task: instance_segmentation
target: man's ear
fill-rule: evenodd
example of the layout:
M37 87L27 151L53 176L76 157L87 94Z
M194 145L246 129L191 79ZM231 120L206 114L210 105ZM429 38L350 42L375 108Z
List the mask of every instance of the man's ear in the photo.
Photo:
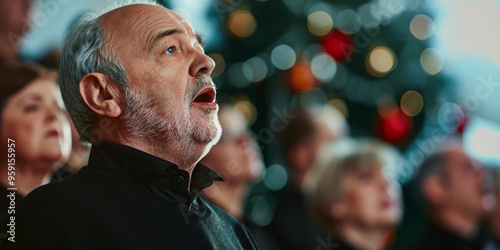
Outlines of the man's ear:
M433 175L428 177L427 177L422 184L422 191L424 196L428 201L429 202L435 206L438 206L444 202L446 202L446 192L441 179L439 176Z
M108 80L105 74L94 72L96 73L90 73L84 76L81 80L79 84L79 88L80 94L83 100L90 109L97 114L101 116L110 117L114 118L119 116L122 112L119 103L119 91L116 91L116 87L114 83Z

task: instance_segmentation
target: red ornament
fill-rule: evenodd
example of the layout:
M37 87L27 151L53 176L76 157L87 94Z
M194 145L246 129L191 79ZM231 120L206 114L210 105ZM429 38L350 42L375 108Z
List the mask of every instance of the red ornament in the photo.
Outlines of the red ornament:
M344 62L349 61L352 54L355 50L354 41L353 37L338 30L334 30L334 32L323 41L323 45L324 51L334 58L338 62Z
M413 125L413 121L411 117L407 116L402 110L397 107L383 107L380 111L380 115L376 123L376 128L378 136L384 140L390 143L398 145L402 144L408 140L412 130Z

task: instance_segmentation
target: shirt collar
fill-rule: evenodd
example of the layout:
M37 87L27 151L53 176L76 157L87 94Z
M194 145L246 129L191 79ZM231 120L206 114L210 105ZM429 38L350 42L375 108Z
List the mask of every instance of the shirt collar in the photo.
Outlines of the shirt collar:
M88 166L128 176L137 181L147 184L169 189L186 197L188 205L196 198L201 190L212 185L214 181L223 181L223 178L213 170L201 164L197 164L192 173L190 193L188 193L188 185L189 175L187 171L180 169L173 163L134 148L127 146L104 141L95 141L92 145Z

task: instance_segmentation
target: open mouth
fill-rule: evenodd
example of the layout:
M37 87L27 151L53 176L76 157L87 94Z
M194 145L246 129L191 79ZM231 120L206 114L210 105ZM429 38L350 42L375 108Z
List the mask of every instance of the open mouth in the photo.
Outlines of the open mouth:
M202 89L195 98L194 97L193 103L214 103L216 94L215 89L211 87L209 87Z

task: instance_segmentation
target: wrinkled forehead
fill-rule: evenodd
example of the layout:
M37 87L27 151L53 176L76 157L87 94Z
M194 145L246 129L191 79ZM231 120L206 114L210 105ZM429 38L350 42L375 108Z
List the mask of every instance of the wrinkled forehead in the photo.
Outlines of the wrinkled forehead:
M112 43L118 46L122 44L129 44L140 43L147 47L149 42L159 33L169 29L174 29L179 30L191 37L195 38L195 34L193 29L189 23L184 18L170 10L160 6L141 4L137 4L119 8L109 12L100 17L99 21L103 28L105 43ZM134 49L138 49L136 46Z

